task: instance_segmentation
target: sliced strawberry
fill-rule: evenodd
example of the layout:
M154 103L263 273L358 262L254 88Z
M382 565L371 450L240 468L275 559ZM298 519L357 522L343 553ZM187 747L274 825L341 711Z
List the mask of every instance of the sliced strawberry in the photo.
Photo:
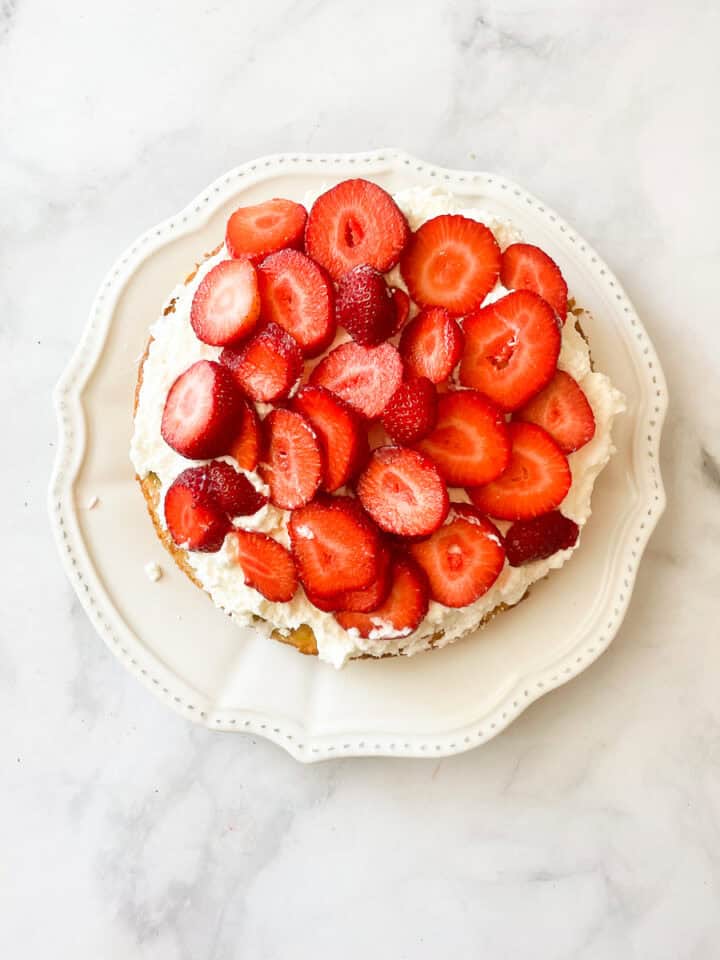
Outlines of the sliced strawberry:
M515 414L516 419L534 423L544 428L554 439L562 451L566 454L576 451L589 442L595 434L595 418L591 407L584 393L576 381L566 372L558 370L548 385L527 404Z
M275 251L288 247L302 248L305 227L307 216L305 208L301 205L286 199L277 198L258 204L239 208L228 219L226 234L226 245L231 257L238 258L244 257L256 263Z
M440 215L425 222L411 237L401 259L401 272L412 300L423 306L443 306L454 315L461 315L478 307L497 282L501 259L500 249L491 231L483 224L462 215Z
M244 400L240 422L231 445L227 452L234 458L240 468L251 472L255 470L259 462L261 443L261 433L260 422L253 403Z
M502 285L511 290L529 290L539 295L551 305L561 323L565 323L567 312L568 287L558 266L546 253L536 246L524 243L515 243L506 248L502 256L500 278Z
M297 574L292 556L286 548L269 536L260 531L233 530L228 539L228 551L233 560L241 567L246 584L259 592L267 599L273 602L289 602L296 592L298 583Z
M376 527L363 511L358 501L348 497L320 497L305 506L293 511L288 527L293 554L304 586L311 594L326 597L343 592L365 589L377 578L379 569L380 538Z
M380 415L401 383L403 372L403 365L398 351L388 343L373 347L364 347L352 341L336 347L313 369L309 382L316 386L323 386L343 399L357 412L368 419L372 419Z
M247 260L226 260L219 263L208 272L198 286L192 301L190 321L198 340L215 346L236 345L250 335L256 326L260 313L260 299L257 273L254 266Z
M462 355L464 340L461 328L445 309L440 307L422 309L406 327L402 334L399 346L399 350L409 372L418 377L423 376L437 384L448 378Z
M377 608L370 612L341 612L334 615L337 621L346 631L355 630L362 637L371 639L375 637L390 638L407 637L418 627L428 612L428 587L426 577L411 557L399 552L393 556L390 573L391 589L385 600Z
M431 460L417 451L402 447L385 446L375 449L372 453L367 467L357 482L357 494L364 508L381 529L394 534L411 537L429 535L441 525L447 514L449 501L446 487L437 469Z
M450 486L464 486L486 483L502 474L509 462L511 445L508 429L501 411L485 397L471 389L440 394L437 403L437 417L435 429L416 446L434 461L441 475Z
M375 580L367 587L360 590L348 591L326 596L306 591L309 600L319 609L325 612L337 612L341 611L364 612L376 609L386 598L390 589L390 551L383 546L378 555L378 574Z
M579 526L556 510L530 519L517 521L506 531L505 540L507 559L511 566L519 566L538 560L547 558L559 551L568 549L576 545L579 534Z
M482 486L467 488L472 501L483 513L498 519L507 520L528 519L548 512L558 507L565 497L571 485L571 472L566 458L556 443L544 429L531 423L515 422L508 425L512 447L510 462L507 468L499 478Z
M393 324L392 335L399 333L404 327L408 320L410 309L410 299L407 293L400 288L392 288L392 297L395 314Z
M166 493L164 504L164 514L167 527L174 543L193 551L216 552L222 547L225 536L231 529L231 524L226 514L210 495L207 474L203 467L185 469L173 482Z
M220 508L232 517L252 515L267 503L267 497L259 492L255 488L245 475L235 470L233 466L223 461L215 460L202 469L207 470L209 494Z
M231 372L242 391L253 400L261 402L271 402L287 397L302 371L303 358L299 347L292 337L275 323L269 323L238 348L224 348L219 359Z
M536 294L529 291L516 291L465 317L464 326L466 344L460 367L460 380L463 385L475 388L488 396L504 410L513 411L523 406L550 381L555 371L561 344L561 337L553 309Z
M307 503L311 500L319 486L323 471L323 463L318 440L309 422L299 413L284 409L275 409L263 420L263 430L265 439L263 460L259 468L262 478L269 485L271 503L283 509L294 509Z
M354 341L365 346L376 346L392 335L396 319L395 305L390 291L382 273L367 264L360 264L343 275L339 282L336 306L337 323L345 328Z
M435 425L437 412L437 394L434 386L426 377L410 378L403 382L393 395L382 415L382 424L388 434L397 444L411 444L421 439L429 433Z
M310 210L305 233L305 245L307 253L327 270L336 281L358 264L368 264L383 273L389 271L397 262L409 236L407 221L389 194L377 185L363 179L350 179L337 184L317 199Z
M336 330L334 307L335 290L325 271L302 253L292 249L284 249L266 258L259 266L258 273L263 320L275 322L294 338L305 356L316 356L327 348L334 338Z
M306 417L313 429L319 442L324 466L323 487L327 492L333 492L348 483L365 464L368 454L367 435L358 415L341 399L322 387L304 386L290 401L291 408Z
M491 522L465 505L453 504L445 524L428 539L410 545L408 549L427 575L432 599L448 607L465 607L484 595L496 581L504 565L505 552L501 535Z
M230 446L242 408L243 400L232 376L226 368L214 361L200 360L195 363L176 379L169 390L162 416L161 434L167 444L187 459L208 459L224 454Z

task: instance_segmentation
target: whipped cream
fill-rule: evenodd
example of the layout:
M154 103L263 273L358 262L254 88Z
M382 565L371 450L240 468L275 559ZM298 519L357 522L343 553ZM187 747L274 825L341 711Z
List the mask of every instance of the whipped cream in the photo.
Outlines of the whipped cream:
M500 604L515 605L532 584L565 564L579 544L581 537L575 547L521 567L505 566L493 587L473 604L454 610L432 601L427 615L416 631L406 636L391 636L391 626L379 622L368 638L359 637L356 630L345 631L332 616L311 605L301 587L289 603L273 603L245 584L241 568L233 562L226 542L218 553L187 552L188 562L212 600L240 626L251 626L269 635L275 628L284 633L307 623L315 634L319 657L339 668L352 658L366 654L377 656L400 653L411 655L433 646L445 646L474 628ZM130 455L139 478L153 472L161 482L161 505L168 487L184 468L198 463L184 458L163 442L160 430L162 413L169 388L178 375L198 359L217 359L221 350L198 341L190 324L190 309L195 290L212 266L228 257L225 247L202 263L191 283L178 285L169 296L175 309L161 315L149 329L152 341L144 366ZM614 417L625 409L624 399L604 374L592 371L588 346L575 327L575 318L570 314L564 327L558 367L572 375L582 387L595 415L596 431L592 441L568 457L573 483L560 508L582 528L591 514L591 497L595 480L614 452L611 435ZM485 223L491 229L502 249L524 238L515 226L479 209L465 209L452 195L433 188L412 188L397 193L394 198L414 230L429 218L445 213L459 213ZM288 547L288 513L268 503L251 517L236 518L235 525L264 532ZM397 267L388 274L388 283L406 289ZM245 473L258 491L269 492L256 473ZM499 282L484 302L489 303L507 293ZM450 490L450 500L468 501L464 490ZM334 346L348 339L346 332L339 331ZM259 416L264 417L271 407L258 403ZM238 467L232 457L224 460ZM307 197L308 207L315 197Z

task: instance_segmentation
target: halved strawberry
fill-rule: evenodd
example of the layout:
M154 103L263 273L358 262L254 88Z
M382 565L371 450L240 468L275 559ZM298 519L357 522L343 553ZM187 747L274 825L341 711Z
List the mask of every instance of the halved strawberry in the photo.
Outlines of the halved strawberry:
M226 245L231 257L238 258L246 258L256 263L275 251L288 247L302 248L307 213L304 206L286 199L276 198L254 205L240 207L228 219L226 234Z
M459 325L442 306L422 309L405 328L400 339L399 350L409 372L416 376L423 376L436 384L448 378L461 357L464 343L463 333Z
M324 270L301 252L291 249L284 249L267 257L259 266L258 273L263 320L275 322L294 338L305 356L316 356L327 348L334 338L336 330L334 307L335 292L332 283Z
M473 390L449 391L438 397L436 426L432 432L417 444L417 448L434 461L441 475L450 486L464 486L485 483L501 475L509 463L511 445L508 429L501 411L485 397Z
M502 256L500 278L502 285L511 290L529 290L539 295L550 304L563 325L567 316L567 306L568 290L567 285L558 266L546 253L536 246L524 243L515 243L506 248Z
M164 514L167 527L174 543L193 551L216 552L221 548L226 535L231 529L231 524L226 514L211 496L206 472L202 466L184 470L173 482L168 489L164 501Z
M437 469L431 460L417 451L402 447L386 446L375 449L372 453L367 467L357 482L357 494L364 508L382 530L398 535L411 537L428 535L438 528L446 517L449 503L447 489Z
M428 220L411 236L401 259L401 272L412 300L423 306L443 306L454 315L461 315L478 307L497 282L501 259L500 249L491 231L483 224L463 216L446 214Z
M288 527L293 553L303 584L310 593L325 596L367 588L377 578L379 569L380 538L376 527L363 511L358 501L348 497L319 497L302 507L293 511Z
M529 291L515 291L464 318L465 349L460 366L460 380L463 385L475 388L488 396L504 410L513 411L523 406L550 381L555 371L560 350L561 338L554 312L544 299Z
M556 510L530 519L515 521L504 536L508 561L511 566L520 566L530 562L549 557L561 550L565 550L575 546L579 535L579 526Z
M482 486L469 487L467 491L473 503L484 513L497 519L508 520L528 519L548 512L558 507L565 497L571 485L571 472L566 458L552 437L542 428L531 423L515 422L508 425L512 447L510 462L507 468L499 478Z
M368 454L367 435L358 415L339 397L322 387L304 386L290 401L291 408L306 417L316 434L321 450L324 467L322 485L326 491L333 492L348 483L365 464Z
M260 474L270 489L270 499L273 504L284 509L294 509L307 503L311 500L319 486L323 470L323 464L318 440L309 422L299 413L284 409L275 409L263 420L264 444L263 462L259 466Z
M375 609L384 601L388 594L391 586L390 575L390 561L391 557L389 549L383 547L378 555L378 574L374 581L367 587L359 590L342 592L336 594L325 596L306 591L309 601L319 609L325 612L337 612L341 611L364 612Z
M402 381L403 367L399 352L387 342L376 347L365 347L353 342L347 342L335 348L313 369L309 380L312 385L324 387L342 398L357 412L368 419L373 419L381 414Z
M296 592L298 583L297 574L292 556L286 548L269 536L261 532L237 529L228 535L228 551L231 557L242 569L245 583L259 592L267 599L273 602L289 602Z
M214 266L205 276L197 288L192 301L190 321L198 340L215 346L235 345L242 341L255 329L260 313L260 299L257 273L254 266L247 260L225 260Z
M206 470L208 479L208 490L210 495L222 510L226 512L231 517L252 515L267 503L267 497L259 492L255 488L245 475L235 470L233 466L223 461L215 460L205 466L197 469Z
M410 305L410 299L407 293L401 288L392 288L392 296L394 309L395 313L392 330L392 335L399 333L406 324L409 317Z
M317 198L310 211L305 232L305 247L308 254L326 269L336 281L357 264L368 264L383 273L391 269L397 262L409 236L407 221L389 194L377 185L364 179L349 179L338 184Z
M259 461L261 444L261 433L260 422L254 406L250 401L244 399L239 425L236 430L234 438L227 452L231 456L235 459L240 468L251 472L255 470Z
M432 430L436 423L437 407L437 395L434 385L425 377L407 379L396 390L384 411L381 418L383 426L392 439L399 444L410 444L420 440Z
M232 376L227 369L220 364L209 360L200 360L192 365L174 381L168 393L161 421L161 434L167 444L187 459L208 459L224 454L230 445L242 408L243 400Z
M504 565L505 552L501 535L491 522L466 505L452 504L446 523L429 538L409 546L410 553L424 570L428 578L432 599L446 606L456 608L467 606L485 594L496 581Z
M595 433L595 418L591 407L584 393L578 384L568 373L558 370L545 388L515 414L516 419L534 423L544 428L558 444L563 453L567 454L578 450L592 439Z
M336 313L337 323L345 328L353 340L365 346L376 346L392 335L396 319L395 305L390 291L382 273L367 264L360 264L343 275L339 281L336 305Z
M341 612L334 615L337 622L346 630L356 630L362 638L380 637L385 638L407 637L418 627L427 613L428 607L428 587L425 575L412 558L398 551L392 558L390 573L391 586L389 594L379 606L370 612Z
M238 348L224 348L219 359L231 372L242 391L253 400L261 402L271 402L287 397L302 371L303 358L300 349L294 339L284 330L272 321Z

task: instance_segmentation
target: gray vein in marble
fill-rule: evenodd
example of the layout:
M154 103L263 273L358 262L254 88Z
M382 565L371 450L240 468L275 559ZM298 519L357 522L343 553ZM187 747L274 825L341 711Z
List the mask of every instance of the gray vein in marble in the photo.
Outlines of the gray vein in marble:
M702 473L706 480L714 487L720 489L720 464L705 447L701 447L701 467Z

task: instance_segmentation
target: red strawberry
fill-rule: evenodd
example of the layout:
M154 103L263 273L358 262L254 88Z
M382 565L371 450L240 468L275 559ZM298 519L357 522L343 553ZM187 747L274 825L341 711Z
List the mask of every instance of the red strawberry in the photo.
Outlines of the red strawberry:
M371 348L350 342L337 346L313 369L309 382L316 386L323 386L343 399L357 412L368 419L373 419L381 414L402 380L403 368L400 356L395 348L387 343Z
M504 410L512 411L522 407L549 382L555 372L561 344L561 336L552 308L536 294L529 291L516 291L465 317L464 326L466 345L460 368L460 380L463 385L475 388L488 396Z
M483 512L494 518L505 520L528 519L548 512L558 507L565 497L571 485L571 472L566 458L558 446L546 431L534 424L515 422L508 425L512 447L510 462L504 473L497 479L482 486L470 487L467 491L475 505Z
M293 338L275 323L270 323L238 348L224 348L219 359L230 371L243 392L253 400L261 402L272 402L287 396L300 375L303 362L302 353Z
M408 294L400 288L392 288L392 296L395 314L392 331L393 335L399 333L406 324L409 317L410 305L410 300Z
M334 309L335 290L325 271L302 253L292 249L284 249L266 258L259 266L258 273L263 320L276 322L293 337L306 356L315 356L324 351L334 339L336 328Z
M373 450L367 467L357 482L357 494L364 508L381 529L394 534L411 537L428 535L438 528L446 517L448 509L448 494L444 483L433 462L417 451L402 447L386 446Z
M566 372L558 370L549 384L515 415L516 419L534 423L544 428L554 439L562 451L566 454L576 451L590 441L595 433L595 421L592 409L583 391L574 379Z
M407 221L389 194L375 184L363 179L350 179L337 184L317 199L310 210L305 233L305 245L307 253L327 270L336 281L357 264L368 264L383 273L391 269L397 262L409 236Z
M504 565L505 553L501 535L491 522L467 506L453 504L446 523L429 538L409 546L411 554L424 570L428 578L432 599L448 607L465 607L484 595L496 581Z
M190 322L197 337L203 342L216 346L234 345L245 339L255 328L260 314L260 301L257 272L249 261L225 260L213 267L205 276L197 288L191 306Z
M228 551L233 559L242 569L245 583L259 592L267 599L273 602L289 602L296 592L298 582L294 561L289 551L279 543L264 533L237 529L228 536Z
M404 381L393 395L382 415L382 424L388 434L397 444L411 444L421 439L432 430L436 422L437 404L437 397L434 385L425 376Z
M356 342L366 346L378 345L392 335L396 318L395 305L382 273L367 264L360 264L349 271L339 280L336 307L336 316L338 324L344 327Z
M425 222L410 238L401 260L401 272L412 300L423 306L443 306L454 315L462 315L478 307L497 282L501 259L500 249L491 231L483 224L460 215L441 215Z
M502 255L500 278L502 285L511 290L529 290L539 295L551 305L561 323L566 323L568 288L558 266L546 253L536 246L524 243L516 243L509 246Z
M391 586L390 591L385 600L373 611L364 613L341 612L334 615L337 622L346 630L356 630L361 637L370 638L374 636L391 637L407 637L419 626L428 611L428 587L426 577L411 557L398 552L392 559L390 574Z
M511 566L520 566L533 561L547 558L559 551L575 546L579 533L579 526L556 510L530 519L517 521L505 533L505 542L508 561Z
M244 257L256 263L275 251L288 247L301 248L307 216L304 206L288 200L276 198L259 204L241 207L232 214L228 221L226 235L226 245L231 257L238 258Z
M368 454L367 435L358 415L341 399L322 387L304 386L292 399L290 403L292 409L306 417L318 438L324 464L323 487L327 492L333 492L348 483L365 464Z
M207 471L209 493L220 508L232 517L252 515L267 503L267 497L257 491L245 475L235 470L234 467L223 461L215 460L205 467L197 468Z
M462 355L464 340L461 328L445 309L440 307L422 309L404 330L399 345L399 349L408 370L416 376L424 376L436 384L448 378Z
M260 422L253 404L248 401L244 401L239 427L235 433L235 437L227 452L234 458L240 468L251 472L255 470L259 461L261 441L261 435Z
M509 462L511 445L508 430L502 414L487 398L472 390L450 391L439 396L437 404L437 419L435 429L416 446L434 461L441 475L450 486L465 486L488 482L502 474Z
M270 488L270 498L272 503L284 509L294 509L309 502L318 488L322 476L323 466L318 440L310 424L301 414L285 409L274 409L263 422L265 441L263 461L259 467L262 478Z
M162 417L161 434L166 443L183 456L190 459L208 459L224 454L229 447L242 409L242 398L232 377L225 367L213 361L201 360L195 363L176 379L169 390Z
M386 598L390 589L390 551L383 547L378 554L378 574L376 578L368 587L359 590L343 592L327 596L311 593L306 589L307 598L319 609L325 612L337 612L341 611L364 612L376 609Z
M320 497L305 506L293 511L288 527L293 554L304 586L311 594L325 597L347 591L365 589L377 578L379 570L379 555L381 548L378 531L362 510L358 501L348 497Z
M166 494L164 504L165 521L169 532L175 544L194 551L216 552L222 547L225 536L232 528L228 517L211 496L206 472L202 466L185 470L173 481Z

